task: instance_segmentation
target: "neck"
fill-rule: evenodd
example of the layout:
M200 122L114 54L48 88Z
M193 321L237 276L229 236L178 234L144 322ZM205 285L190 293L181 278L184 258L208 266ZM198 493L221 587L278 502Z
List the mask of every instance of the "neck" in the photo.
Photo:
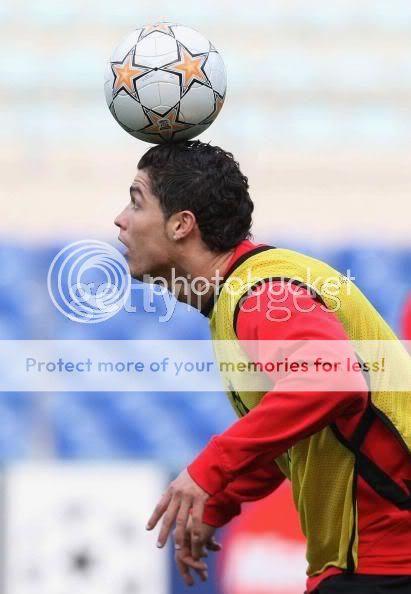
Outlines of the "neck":
M191 250L189 258L185 262L180 260L179 273L179 277L180 283L176 283L175 290L175 296L178 301L186 303L200 310L212 296L216 292L234 252L234 248L226 252L217 254L198 250L197 253Z

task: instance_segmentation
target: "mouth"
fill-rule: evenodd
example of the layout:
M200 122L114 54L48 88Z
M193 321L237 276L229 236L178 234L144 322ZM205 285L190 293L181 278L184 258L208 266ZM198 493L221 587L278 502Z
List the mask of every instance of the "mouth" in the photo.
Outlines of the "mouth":
M122 240L120 236L118 236L118 239L120 242L121 243L125 246L127 253L129 249L129 248L127 244Z
M118 240L124 245L126 249L124 250L123 250L122 254L127 260L129 256L129 248L127 244L122 240L120 236L118 236Z

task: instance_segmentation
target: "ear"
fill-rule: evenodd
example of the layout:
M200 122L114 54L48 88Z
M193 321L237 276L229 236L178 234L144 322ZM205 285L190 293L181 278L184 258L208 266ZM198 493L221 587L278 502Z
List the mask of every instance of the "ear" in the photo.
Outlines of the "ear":
M181 211L172 215L168 221L169 231L172 239L177 240L183 239L189 236L192 232L196 225L196 219L194 214L190 211L186 210L187 211Z

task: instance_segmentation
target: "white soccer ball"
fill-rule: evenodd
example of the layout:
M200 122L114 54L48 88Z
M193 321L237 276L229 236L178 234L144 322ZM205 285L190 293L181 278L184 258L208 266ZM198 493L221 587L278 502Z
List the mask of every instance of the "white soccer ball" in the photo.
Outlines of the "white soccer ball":
M105 94L107 103L112 114L120 126L136 138L155 144L183 139L190 139L200 134L215 120L223 105L226 91L226 72L222 58L213 45L197 31L185 26L167 23L159 23L139 28L124 39L113 52L106 70L105 83Z

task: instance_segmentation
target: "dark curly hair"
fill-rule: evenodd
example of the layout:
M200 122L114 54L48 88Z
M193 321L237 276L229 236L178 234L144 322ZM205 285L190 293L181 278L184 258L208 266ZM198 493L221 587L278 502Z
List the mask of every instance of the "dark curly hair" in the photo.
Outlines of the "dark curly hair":
M150 148L139 161L138 168L148 170L152 193L157 196L166 218L179 211L188 210L195 215L202 239L211 251L220 252L228 251L250 235L254 205L249 195L247 177L242 174L232 154L219 147L203 143L198 140L164 144Z

